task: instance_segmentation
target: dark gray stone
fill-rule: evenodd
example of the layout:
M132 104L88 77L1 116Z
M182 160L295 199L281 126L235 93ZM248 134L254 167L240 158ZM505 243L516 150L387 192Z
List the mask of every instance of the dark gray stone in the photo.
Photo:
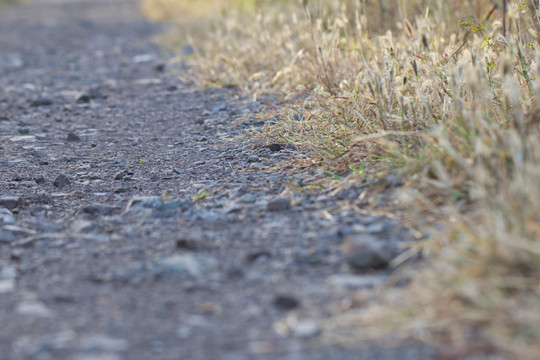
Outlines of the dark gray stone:
M192 232L181 234L176 237L175 244L177 248L189 250L202 250L211 248L210 243L207 238L202 231L192 231Z
M36 99L31 101L30 102L30 106L33 107L49 106L54 104L55 103L55 99L50 97L40 97Z
M70 185L71 183L70 179L65 175L63 174L61 174L57 176L53 182L53 185L60 188Z
M0 207L3 207L11 211L18 207L21 202L21 198L18 196L1 196L0 199Z
M295 297L291 295L283 294L279 294L274 297L273 301L273 305L277 308L281 310L286 310L288 311L296 308L300 306L300 301Z
M35 183L39 185L44 184L48 181L47 180L44 176L40 175L35 177L34 178Z
M290 209L291 205L291 199L287 197L278 197L268 202L267 207L266 206L267 211L277 212L284 211Z
M267 146L268 149L273 152L278 152L282 150L285 146L284 144L279 144L275 143Z
M348 265L355 270L378 269L387 267L393 256L384 241L368 234L360 234L356 235L351 235L347 236L341 246L342 253Z
M69 132L67 136L67 141L70 142L76 142L81 141L81 139L78 135L73 132Z

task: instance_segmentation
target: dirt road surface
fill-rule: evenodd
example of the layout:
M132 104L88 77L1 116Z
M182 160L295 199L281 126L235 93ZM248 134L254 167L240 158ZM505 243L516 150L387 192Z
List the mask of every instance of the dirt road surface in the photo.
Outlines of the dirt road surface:
M247 130L263 124L241 120L263 109L265 104L240 97L233 90L201 89L181 82L175 74L183 68L164 57L151 38L163 30L162 26L144 21L134 0L38 0L23 6L10 8L0 13L0 360L45 359L105 360L196 359L436 359L436 350L415 345L395 349L363 344L354 349L322 344L325 320L358 289L365 289L385 281L389 270L352 275L339 248L344 240L379 242L391 250L397 242L411 239L405 230L387 218L361 215L343 205L358 198L362 190L354 188L331 194L297 194L287 191L288 184L324 176L314 170L299 177L283 163L298 150L241 138Z

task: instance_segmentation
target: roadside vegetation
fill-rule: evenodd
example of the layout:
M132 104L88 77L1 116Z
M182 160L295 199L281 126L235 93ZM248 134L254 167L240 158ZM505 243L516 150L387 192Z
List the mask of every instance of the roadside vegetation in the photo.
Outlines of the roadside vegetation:
M8 6L13 5L27 1L29 0L0 0L0 10Z
M429 237L412 250L423 253L424 263L411 269L405 266L399 274L408 278L407 286L386 289L378 298L336 320L336 328L358 328L357 340L387 333L430 342L461 344L472 343L524 358L536 358L540 352L540 117L539 91L540 29L538 1L509 0L504 17L501 0L497 9L491 1L371 1L367 0L231 1L225 3L197 0L197 12L188 0L143 0L143 7L152 19L177 20L179 31L164 36L167 45L193 49L193 53L183 58L202 82L240 89L255 98L267 94L280 94L282 103L261 116L278 119L277 124L267 126L261 134L273 142L292 143L310 155L295 162L298 167L320 167L340 180L327 186L366 186L366 196L356 205L390 209ZM383 203L370 184L389 175L402 177L405 184ZM475 348L464 344L464 351Z

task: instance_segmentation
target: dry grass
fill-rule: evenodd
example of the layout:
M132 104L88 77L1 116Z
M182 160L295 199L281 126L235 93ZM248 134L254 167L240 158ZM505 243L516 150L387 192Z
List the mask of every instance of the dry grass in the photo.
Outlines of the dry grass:
M537 99L539 92L540 31L537 2L509 1L508 16L502 21L500 11L491 12L491 1L431 2L418 0L402 1L360 1L334 0L325 2L303 1L304 6L289 2L253 3L223 8L211 17L197 17L191 36L184 37L198 51L187 60L205 82L236 86L255 97L270 92L283 95L283 104L268 117L277 115L281 122L265 130L265 136L300 146L310 154L312 163L334 172L351 174L347 181L362 182L394 172L406 178L406 186L395 196L401 208L414 215L412 219L430 219L445 225L420 247L426 258L424 266L413 271L403 270L410 281L408 287L386 291L376 306L361 309L357 317L347 313L348 323L360 326L363 334L376 334L383 324L391 324L386 330L427 341L482 341L500 351L532 359L540 354L540 109Z

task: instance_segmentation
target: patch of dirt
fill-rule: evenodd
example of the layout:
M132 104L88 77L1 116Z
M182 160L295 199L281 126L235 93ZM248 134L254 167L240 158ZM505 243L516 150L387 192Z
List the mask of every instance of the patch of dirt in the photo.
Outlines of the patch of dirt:
M265 104L244 99L230 90L193 88L173 75L183 67L169 62L151 40L163 28L147 22L138 13L135 0L40 0L0 12L0 324L0 359L342 359L433 359L436 351L419 345L395 349L364 345L352 350L320 343L325 318L356 289L381 284L391 271L382 269L365 275L352 275L346 262L363 267L364 261L340 250L375 248L378 267L393 256L399 242L411 236L393 220L375 216L362 216L342 204L358 198L363 190L354 188L335 195L300 195L285 191L295 176L281 166L283 160L295 155L293 149L262 145L242 137L253 124L241 122L240 116L262 110Z

